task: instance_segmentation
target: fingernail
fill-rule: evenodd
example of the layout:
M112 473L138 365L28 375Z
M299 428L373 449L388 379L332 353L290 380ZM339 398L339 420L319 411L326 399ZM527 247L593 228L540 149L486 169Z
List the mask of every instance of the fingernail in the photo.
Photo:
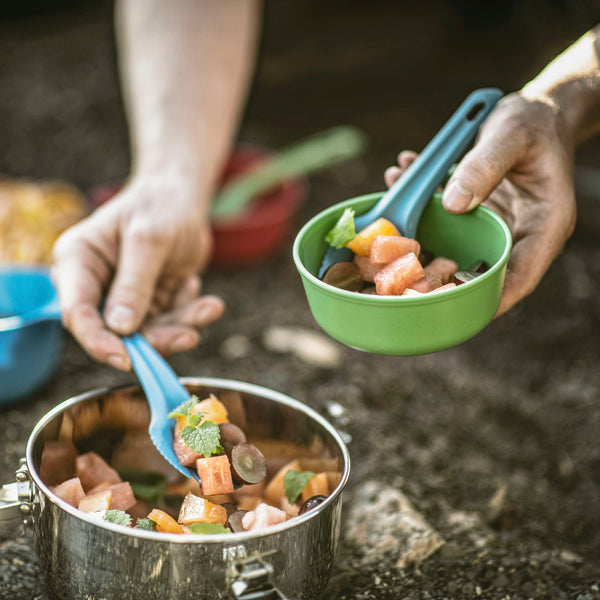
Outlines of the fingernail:
M176 337L171 343L169 347L169 353L176 353L185 351L190 349L197 344L198 340L197 336L191 333L183 333Z
M464 212L470 207L473 197L473 193L462 186L460 182L455 179L446 190L443 197L443 204L445 208L453 212Z
M129 371L131 367L130 361L128 357L121 355L114 354L107 357L107 363L113 367L120 370L125 371Z
M131 308L123 305L116 305L106 316L106 322L109 327L117 332L128 333L132 330L135 324L135 313Z

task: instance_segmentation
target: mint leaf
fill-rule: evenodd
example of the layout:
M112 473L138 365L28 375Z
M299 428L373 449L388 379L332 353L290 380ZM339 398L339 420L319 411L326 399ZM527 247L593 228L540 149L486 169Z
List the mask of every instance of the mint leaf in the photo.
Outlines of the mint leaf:
M308 482L315 474L315 473L308 471L301 472L296 470L290 469L285 473L283 483L284 491L287 498L291 505L296 501L306 486Z
M188 527L192 533L197 534L212 534L227 533L231 533L231 529L227 528L220 524L210 523L194 523L188 526Z
M346 208L344 212L331 230L325 235L325 241L330 245L336 248L340 248L344 246L356 236L354 221L354 210L350 208Z
M223 449L220 444L220 431L218 425L208 420L195 427L188 425L183 428L182 433L183 440L189 448L206 457L223 452Z
M199 401L197 396L192 395L189 399L185 401L172 411L169 413L168 418L186 417L189 416L191 410L195 404Z
M145 518L138 518L136 522L136 527L144 530L151 531L157 531L156 524L153 520Z
M125 526L129 526L131 524L132 520L131 516L127 513L121 510L110 509L105 512L103 519L110 522L121 525Z
M200 422L202 417L205 413L198 413L200 414L195 414L187 416L187 424L191 426L192 427L197 427Z

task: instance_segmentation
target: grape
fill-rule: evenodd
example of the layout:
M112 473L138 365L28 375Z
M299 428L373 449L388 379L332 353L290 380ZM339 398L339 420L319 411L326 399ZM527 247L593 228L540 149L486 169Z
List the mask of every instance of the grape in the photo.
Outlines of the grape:
M243 483L250 484L256 484L263 480L267 474L267 467L266 460L260 450L250 443L245 442L236 445L232 448L230 459L232 474L235 479Z
M242 519L248 511L246 510L237 510L229 515L226 525L234 533L238 532L245 531L242 523Z
M361 276L358 266L352 262L343 261L332 265L325 273L323 277L324 282L335 287L349 291L359 291L362 289L364 282Z
M327 496L323 495L316 495L307 499L302 505L299 511L300 515L314 508L319 505L325 500L326 500Z
M246 442L247 440L245 433L237 426L232 423L222 423L218 425L220 432L220 443L224 450L229 455L233 447L238 444Z

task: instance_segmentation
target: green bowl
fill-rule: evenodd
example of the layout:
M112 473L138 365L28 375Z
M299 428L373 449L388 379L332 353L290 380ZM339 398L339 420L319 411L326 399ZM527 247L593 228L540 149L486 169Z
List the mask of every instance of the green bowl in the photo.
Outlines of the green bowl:
M427 205L420 219L417 238L423 248L430 250L437 256L445 256L458 262L461 271L480 259L491 266L485 273L473 280L442 293L419 296L379 296L342 290L324 283L316 276L326 248L325 235L337 221L346 207L353 207L358 215L364 213L382 197L382 192L358 197L336 204L318 214L305 224L296 237L293 247L294 262L300 274L312 314L322 329L335 339L355 349L373 353L403 356L430 353L453 347L475 336L492 320L500 303L506 267L512 244L511 234L505 222L493 212L482 206L465 215L452 215L443 208L439 195L435 195Z

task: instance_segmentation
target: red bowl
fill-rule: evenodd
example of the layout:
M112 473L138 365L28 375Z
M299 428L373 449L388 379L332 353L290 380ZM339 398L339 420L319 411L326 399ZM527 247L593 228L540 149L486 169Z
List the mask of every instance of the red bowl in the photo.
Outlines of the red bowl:
M295 214L306 197L307 184L305 179L297 178L287 181L257 198L238 217L212 223L214 247L210 266L221 268L235 268L247 266L261 262L275 255L282 249L291 231ZM249 146L240 146L235 149L226 166L221 179L222 184L239 174L252 168L269 156L270 152L263 149ZM96 207L113 197L122 187L122 182L103 185L91 192L91 204Z

